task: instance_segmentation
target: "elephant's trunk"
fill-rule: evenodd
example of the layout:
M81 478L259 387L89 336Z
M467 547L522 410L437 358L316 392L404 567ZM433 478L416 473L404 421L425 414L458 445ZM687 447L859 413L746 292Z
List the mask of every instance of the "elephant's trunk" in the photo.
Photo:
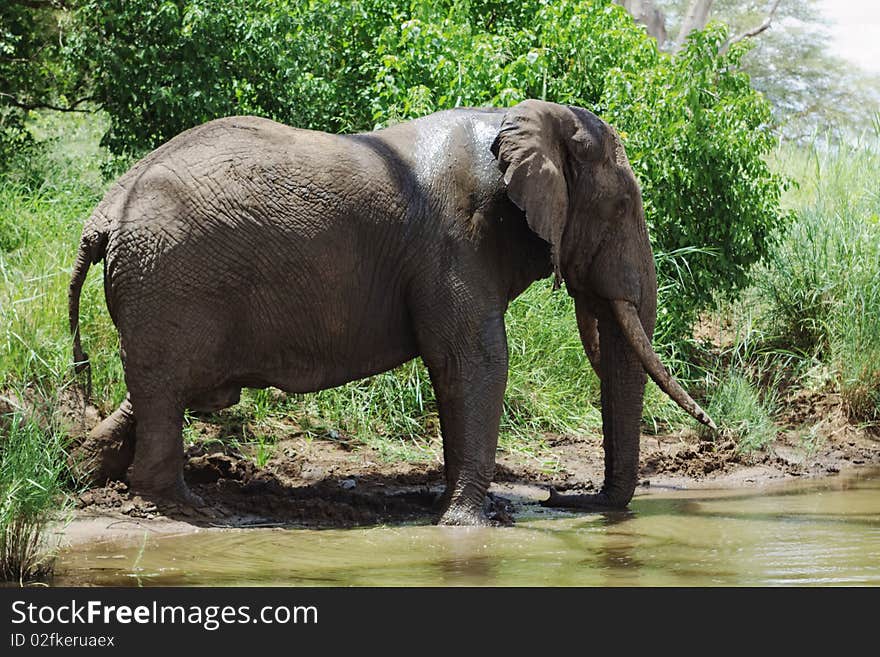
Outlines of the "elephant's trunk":
M638 478L640 427L647 372L670 397L700 421L714 428L714 423L667 372L652 348L648 334L653 328L652 303L645 303L646 329L633 303L622 301L611 301L612 313L603 313L597 322L587 302L575 298L578 324L584 349L601 378L601 397L605 462L605 481L600 493L592 495L560 495L553 491L545 504L552 506L601 509L626 506L632 498Z
M625 507L631 499L637 484L638 473L640 426L646 377L641 361L630 345L620 324L609 314L603 314L597 323L588 303L576 297L575 302L578 324L584 349L601 378L601 399L603 426L603 444L605 455L605 480L601 492L593 495L560 495L552 490L550 499L543 503L550 506L603 509Z

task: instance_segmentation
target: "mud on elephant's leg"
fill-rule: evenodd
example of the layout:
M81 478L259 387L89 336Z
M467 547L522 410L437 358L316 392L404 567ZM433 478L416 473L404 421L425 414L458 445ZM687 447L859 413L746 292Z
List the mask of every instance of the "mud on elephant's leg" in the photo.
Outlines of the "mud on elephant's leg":
M442 498L443 508L439 523L445 525L487 525L496 523L486 516L484 509L487 491L494 474L498 431L507 376L507 351L503 320L498 317L485 322L479 341L457 357L446 354L441 358L426 358L437 398L444 449L446 490Z
M132 401L137 418L135 454L129 479L132 490L145 497L159 501L173 501L200 507L204 501L190 491L184 480L184 455L182 433L184 410L182 405L173 401L155 396L143 399L133 396Z
M115 411L92 429L89 433L71 452L71 467L81 481L95 485L101 485L111 480L119 480L124 478L127 470L133 459L135 447L135 418L128 394L125 399Z

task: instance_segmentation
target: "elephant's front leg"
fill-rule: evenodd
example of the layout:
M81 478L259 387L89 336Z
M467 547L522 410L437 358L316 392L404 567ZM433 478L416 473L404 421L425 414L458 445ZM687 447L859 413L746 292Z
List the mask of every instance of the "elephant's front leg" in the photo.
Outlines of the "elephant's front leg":
M494 474L496 449L503 398L507 380L508 356L503 316L498 314L487 319L474 331L460 330L456 339L448 340L441 350L429 349L424 356L430 372L438 403L444 449L446 488L443 511L439 523L446 525L477 525L492 524L484 512L485 496Z

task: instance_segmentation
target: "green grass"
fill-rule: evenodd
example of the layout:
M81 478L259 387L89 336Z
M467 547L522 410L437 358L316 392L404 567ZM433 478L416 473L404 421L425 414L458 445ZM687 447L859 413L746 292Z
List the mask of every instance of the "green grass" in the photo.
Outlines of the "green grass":
M43 429L30 419L26 419L19 413L15 412L10 415L0 417L0 579L23 584L46 576L52 570L53 546L47 542L45 529L70 503L64 488L66 469L65 437L59 431Z
M713 440L728 439L735 441L740 451L747 452L760 450L775 439L777 432L777 427L773 419L775 400L771 389L762 391L759 384L743 370L734 366L715 375L715 384L711 386L711 390L706 410L718 426L717 434L702 426L697 430L702 437Z
M99 171L101 154L97 147L101 127L92 118L41 116L32 129L44 143L20 167L0 179L0 395L14 394L18 399L28 399L26 418L19 411L0 419L0 576L21 583L45 576L51 568L51 547L45 541L44 528L68 505L64 446L67 438L54 424L54 406L60 393L72 383L71 342L67 329L67 285L82 222L99 198L105 185ZM124 395L115 331L104 309L99 267L96 275L91 275L84 294L83 316L91 331L86 344L95 364L96 391L107 410Z
M814 145L807 149L790 149L779 154L780 163L800 184L790 192L786 200L795 210L797 219L775 254L758 277L758 288L767 310L767 323L777 335L777 340L800 350L807 356L829 368L853 420L871 423L880 423L880 138L879 134L868 138L857 147Z
M0 389L32 387L51 393L70 385L72 344L67 327L67 290L82 224L100 198L106 185L98 171L103 157L97 146L101 131L101 123L82 117L47 117L38 120L34 131L47 142L40 155L28 164L32 171L26 176L13 174L0 181L0 348ZM88 327L83 336L84 347L92 358L96 398L105 401L105 411L125 395L116 334L105 308L100 266L91 272L84 289L81 310L83 324Z

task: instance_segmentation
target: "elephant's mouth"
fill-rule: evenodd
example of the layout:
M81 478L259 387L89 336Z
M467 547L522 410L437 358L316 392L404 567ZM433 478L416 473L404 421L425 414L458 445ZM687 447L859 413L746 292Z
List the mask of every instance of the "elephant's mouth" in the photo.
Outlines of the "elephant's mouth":
M666 369L653 349L640 320L637 309L631 302L623 300L611 300L610 305L615 318L625 338L647 373L656 384L674 401L684 410L701 423L713 429L717 429L716 425L708 415L691 397L672 376Z

